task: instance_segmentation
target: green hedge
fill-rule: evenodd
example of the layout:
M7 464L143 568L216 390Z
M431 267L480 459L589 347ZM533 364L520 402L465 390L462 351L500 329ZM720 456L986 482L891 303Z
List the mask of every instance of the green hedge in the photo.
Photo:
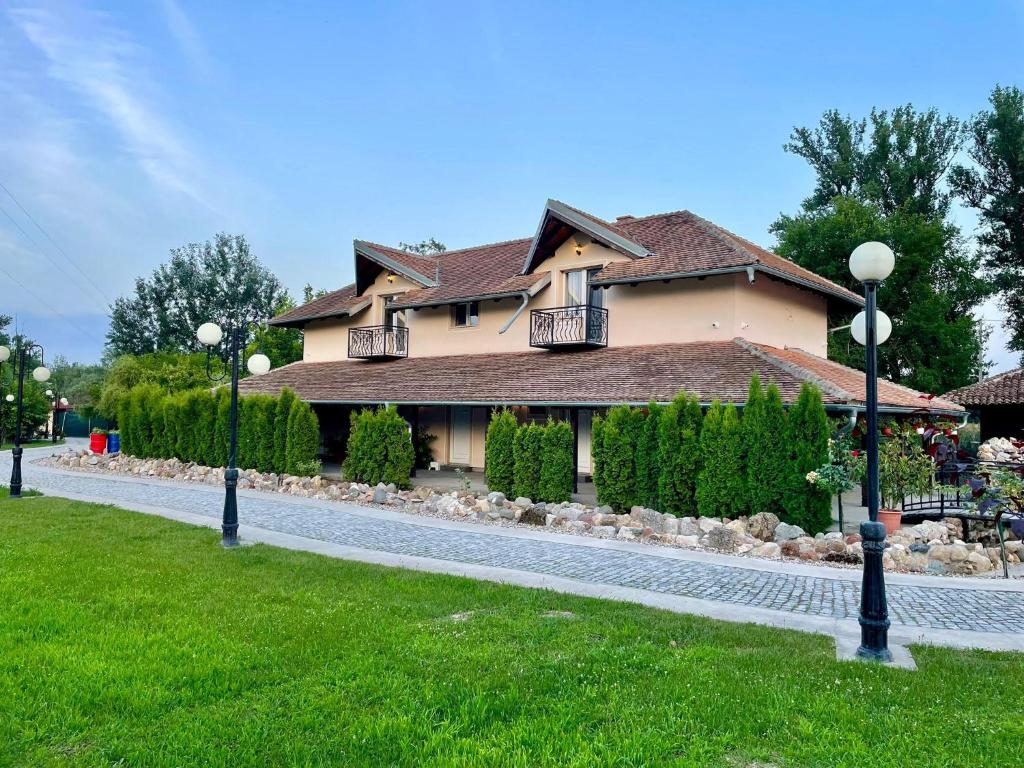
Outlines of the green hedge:
M680 392L661 412L658 427L659 452L661 463L658 479L658 510L682 516L693 516L697 515L696 492L698 474L701 468L700 432L703 420L703 414L698 398Z
M230 433L230 392L226 387L213 392L203 389L168 394L155 384L143 384L128 390L118 406L118 421L122 439L121 448L125 454L142 458L178 458L183 461L212 466L226 466ZM236 463L239 468L268 472L318 474L319 428L316 416L309 405L298 400L290 390L283 390L280 396L254 395L239 398L238 447Z
M399 487L409 487L415 456L409 425L398 413L394 406L374 410L366 409L353 413L347 447L347 456L343 469L346 479L373 484L381 482L394 484Z
M549 421L543 429L541 456L542 462L537 494L540 501L554 503L571 501L574 481L575 463L573 431L571 425L565 421Z
M518 427L513 442L513 497L525 497L535 501L540 501L540 478L543 461L542 453L545 428L535 424L526 424Z
M779 390L774 383L770 384L765 392L761 391L760 380L755 376L751 383L751 390L743 415L743 425L746 447L748 504L750 513L767 512L775 514L781 518L785 515L783 504L789 470L788 446L786 414Z
M514 479L514 441L518 428L517 420L513 412L505 407L492 412L485 439L485 480L490 491L497 491L509 496L513 493Z
M811 535L828 529L831 524L831 496L819 486L806 481L806 474L817 469L829 462L828 442L830 435L830 429L820 392L817 388L805 383L796 402L790 409L788 420L788 441L789 463L783 500L783 521L800 526Z

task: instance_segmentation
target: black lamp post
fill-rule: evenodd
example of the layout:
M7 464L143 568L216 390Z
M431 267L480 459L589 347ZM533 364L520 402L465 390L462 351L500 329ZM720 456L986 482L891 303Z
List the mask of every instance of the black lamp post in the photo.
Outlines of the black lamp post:
M15 375L17 376L16 415L12 455L13 461L9 489L9 496L13 499L21 498L22 480L21 463L23 451L21 444L21 425L24 413L24 384L25 372L30 352L38 350L41 365L33 369L32 376L38 382L42 383L48 380L51 372L45 367L43 347L35 344L24 344L19 342L14 354ZM11 354L9 348L0 345L0 361L8 359Z
M880 282L891 274L895 261L894 253L884 243L868 242L857 247L851 255L849 265L853 276L863 282L865 290L865 310L856 316L850 328L855 340L866 348L867 495L869 519L860 525L864 558L864 565L860 612L861 642L856 655L862 659L885 662L892 661L892 656L887 643L889 622L885 589L883 563L886 534L885 526L878 521L879 493L877 370L877 346L885 341L891 333L891 322L885 314L877 310L877 290Z
M236 492L238 479L237 460L238 383L240 357L244 340L250 327L258 324L247 322L238 323L228 329L229 343L219 356L222 364L221 372L215 374L211 365L214 349L223 339L223 331L216 323L206 322L197 329L197 338L207 349L207 375L212 382L224 381L230 369L231 384L229 448L225 473L225 498L222 521L222 545L226 547L238 546L238 517ZM270 370L270 359L258 351L247 359L247 369L254 375L263 375Z

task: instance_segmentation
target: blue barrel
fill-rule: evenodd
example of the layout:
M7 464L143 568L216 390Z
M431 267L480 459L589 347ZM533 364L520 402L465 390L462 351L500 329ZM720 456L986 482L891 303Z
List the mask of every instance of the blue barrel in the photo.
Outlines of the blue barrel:
M107 453L112 454L119 453L120 445L120 441L119 434L115 433L110 433L107 437Z

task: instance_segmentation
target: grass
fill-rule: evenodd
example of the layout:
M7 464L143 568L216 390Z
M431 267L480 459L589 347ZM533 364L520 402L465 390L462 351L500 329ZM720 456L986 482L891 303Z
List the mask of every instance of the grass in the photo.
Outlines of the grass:
M836 661L828 638L682 616L636 606L353 563L258 545L227 552L218 547L219 533L107 507L45 497L0 501L0 765L29 766L420 766L890 766L939 767L1016 765L1024 732L1024 661L1017 655L916 648L917 673Z
M61 439L55 443L50 440L40 439L38 440L31 440L22 442L22 447L27 448L53 446L63 445L65 440ZM0 444L0 450L9 450L13 448L13 443L11 442Z

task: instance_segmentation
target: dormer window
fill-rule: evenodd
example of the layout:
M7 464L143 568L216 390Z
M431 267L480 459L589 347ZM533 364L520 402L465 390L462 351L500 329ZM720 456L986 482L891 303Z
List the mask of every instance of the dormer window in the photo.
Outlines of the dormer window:
M476 327L479 323L479 302L467 302L454 305L452 309L452 321L454 327Z

